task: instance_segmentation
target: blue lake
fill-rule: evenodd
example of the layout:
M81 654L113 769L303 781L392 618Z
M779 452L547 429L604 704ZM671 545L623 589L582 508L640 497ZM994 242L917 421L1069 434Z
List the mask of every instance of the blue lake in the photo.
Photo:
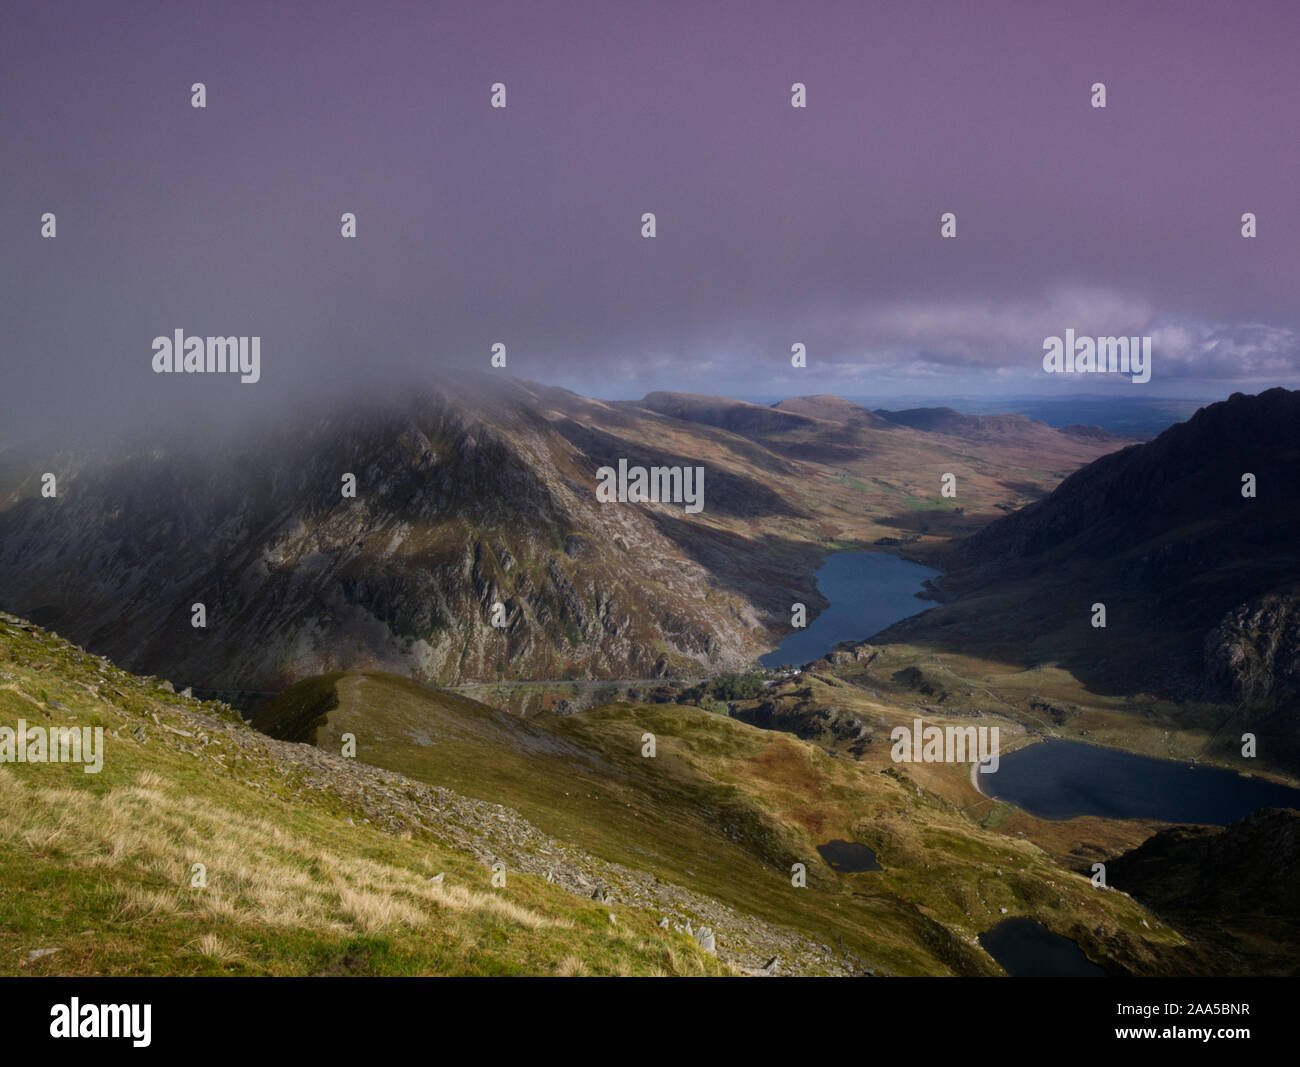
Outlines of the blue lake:
M839 552L828 556L815 576L817 589L831 604L805 627L794 631L784 638L776 650L761 657L760 666L802 665L824 656L840 642L866 640L879 631L902 619L928 609L933 604L916 597L926 579L938 578L940 571L884 553L872 552Z
M1077 742L1052 739L1036 743L1002 756L996 773L979 772L978 786L986 795L1011 803L1040 818L1059 819L1088 815L1112 818L1147 818L1179 823L1226 825L1264 807L1300 808L1300 790L1253 777L1247 778L1231 770L1149 757Z

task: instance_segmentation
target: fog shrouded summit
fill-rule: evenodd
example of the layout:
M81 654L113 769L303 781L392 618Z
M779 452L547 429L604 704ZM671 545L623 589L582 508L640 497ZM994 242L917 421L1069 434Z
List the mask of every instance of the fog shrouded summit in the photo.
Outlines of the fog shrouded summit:
M1272 125L1300 103L1293 73L1294 6L1260 5L1249 20L1227 6L1092 4L1074 14L1030 3L886 5L878 19L859 5L554 3L171 5L144 2L47 4L16 0L0 13L0 205L5 435L29 436L58 425L222 424L253 411L285 411L310 393L352 398L383 382L421 385L489 363L493 344L505 345L508 372L608 397L636 397L655 389L734 395L1053 392L1100 388L1216 394L1294 381L1299 233L1290 202L1299 148ZM1044 374L1042 341L1066 334L1151 338L1151 381ZM261 380L250 386L234 375L154 373L152 341L180 330L191 336L260 338ZM1243 214L1257 219L1257 236L1243 239ZM1093 107L1094 84L1107 85L1106 107ZM807 367L790 365L795 344L806 347ZM955 216L955 238L940 236L944 215Z

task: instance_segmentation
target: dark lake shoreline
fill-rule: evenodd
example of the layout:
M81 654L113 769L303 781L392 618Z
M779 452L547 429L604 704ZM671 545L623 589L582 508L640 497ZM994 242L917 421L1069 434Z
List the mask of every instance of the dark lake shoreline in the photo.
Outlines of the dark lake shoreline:
M1300 809L1300 789L1268 779L1245 775L1233 769L1144 755L1072 739L1046 738L1002 755L998 771L992 774L973 768L972 783L986 797L1010 803L1041 819L1064 820L1085 815L1119 819L1153 819L1165 822L1225 826L1261 808L1282 807Z

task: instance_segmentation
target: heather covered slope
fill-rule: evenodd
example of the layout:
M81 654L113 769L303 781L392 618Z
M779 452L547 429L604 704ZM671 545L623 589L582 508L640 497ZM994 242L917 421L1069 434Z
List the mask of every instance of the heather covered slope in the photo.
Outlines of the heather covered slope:
M870 727L858 759L697 708L619 703L572 716L521 721L484 705L394 676L354 671L303 681L261 713L266 729L312 739L314 745L275 739L239 721L226 705L194 700L155 678L137 678L16 617L0 614L0 724L91 725L105 728L104 771L92 776L76 765L3 764L0 775L0 969L11 974L703 974L733 970L777 974L997 974L976 936L1006 915L1028 915L1077 942L1092 958L1116 974L1225 973L1218 943L1192 921L1088 884L1087 861L1141 844L1152 828L1089 819L1047 823L997 805L974 804L967 766L892 764L884 736L918 709L820 670L774 691L773 699L839 707ZM815 846L838 838L872 847L884 869L854 875L827 866ZM1264 957L1241 950L1230 968L1248 974ZM808 886L791 885L791 862L807 864ZM716 957L686 928L712 930ZM356 738L357 758L340 756L345 732ZM654 758L641 755L647 732L658 740ZM196 862L205 866L206 888L193 886ZM931 708L928 722L963 721Z
M332 708L325 683L302 683L272 714L306 710L300 729L316 721L317 746L275 740L239 721L225 705L196 701L155 678L139 678L11 615L0 616L0 724L93 725L105 729L103 771L86 775L77 764L4 764L0 777L0 971L49 974L703 974L735 968L784 974L997 973L972 936L994 906L1038 906L1049 882L1054 924L1085 933L1102 919L1115 938L1087 943L1118 965L1160 969L1188 954L1174 930L1141 928L1141 911L1120 896L1101 897L1025 843L967 831L947 806L899 778L840 761L814 748L694 709L614 707L572 721L569 731L508 730L505 717L471 701L432 693L407 680L367 675ZM808 888L798 889L765 858L829 832L867 832L891 866L888 885L832 871L811 854ZM335 755L339 721L359 725L357 759ZM376 766L388 746L409 761L419 777ZM653 772L637 747L646 728L662 739ZM686 929L712 928L717 956ZM195 864L204 864L206 887L194 886ZM405 734L423 732L426 752Z

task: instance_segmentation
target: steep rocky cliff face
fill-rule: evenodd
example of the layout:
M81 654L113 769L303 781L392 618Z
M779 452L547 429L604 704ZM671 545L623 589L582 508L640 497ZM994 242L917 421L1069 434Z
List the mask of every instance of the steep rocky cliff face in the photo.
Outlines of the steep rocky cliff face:
M1206 637L1205 654L1210 682L1244 702L1257 703L1271 700L1300 706L1300 586L1292 586L1253 599L1231 610Z
M13 493L0 515L0 595L4 603L137 668L210 688L264 689L314 672L361 665L385 667L440 681L492 677L649 676L740 664L765 648L763 623L744 597L723 587L657 529L658 506L603 506L594 499L594 468L608 459L577 448L541 414L552 403L577 401L518 388L506 392L446 391L404 405L293 425L216 451L166 445L105 461L81 456L61 466L57 499L42 499L35 474ZM343 475L356 475L356 499L342 496ZM206 629L191 626L196 602L206 608ZM492 626L493 606L503 605L505 626ZM748 499L733 474L732 494Z

